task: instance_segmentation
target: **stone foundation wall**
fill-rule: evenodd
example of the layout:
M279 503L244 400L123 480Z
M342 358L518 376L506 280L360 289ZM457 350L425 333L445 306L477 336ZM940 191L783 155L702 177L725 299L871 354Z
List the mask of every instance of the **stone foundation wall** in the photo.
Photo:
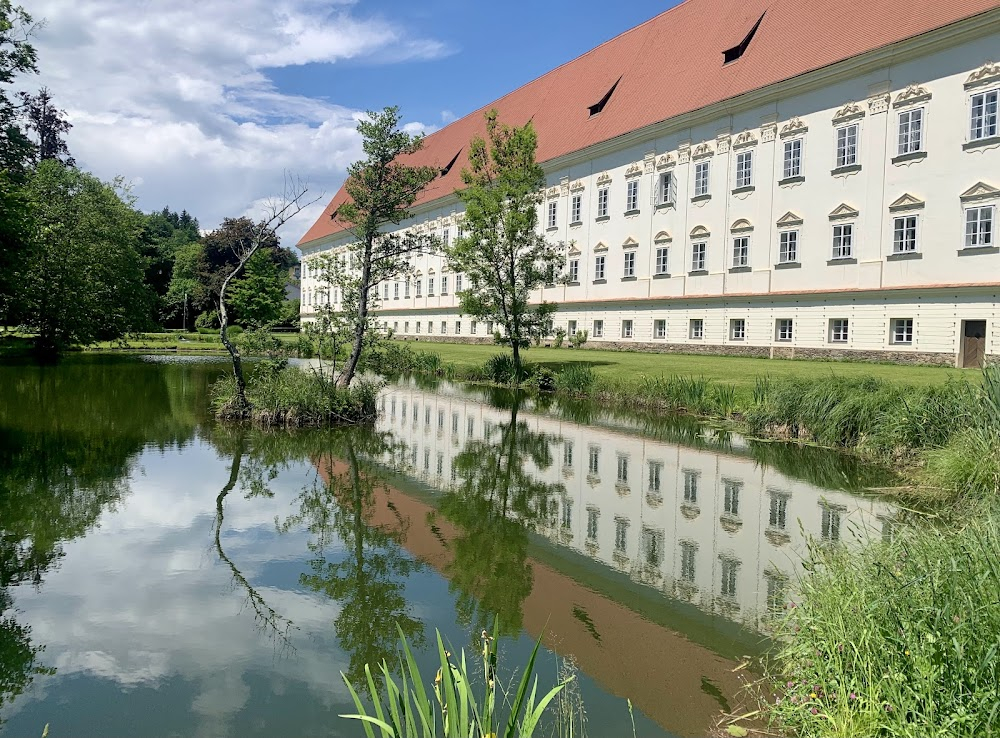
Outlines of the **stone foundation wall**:
M700 344L674 344L662 342L622 342L604 341L584 344L581 348L585 350L604 350L627 351L654 353L675 353L701 355L717 355L740 356L754 358L768 358L770 354L770 347L733 344L722 345Z
M394 336L395 339L410 342L440 343L463 344L494 344L494 340L492 336L472 336L432 335L410 336Z

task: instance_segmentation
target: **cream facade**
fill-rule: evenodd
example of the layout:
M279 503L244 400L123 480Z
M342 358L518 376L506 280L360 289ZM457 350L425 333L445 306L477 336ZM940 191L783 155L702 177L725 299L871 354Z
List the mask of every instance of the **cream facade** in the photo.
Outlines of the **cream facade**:
M822 489L758 463L740 437L733 437L726 453L710 448L694 448L647 438L625 429L599 429L523 410L517 417L520 430L545 439L552 463L542 467L524 459L523 472L557 492L536 503L533 529L556 545L583 555L660 593L756 630L767 632L771 616L788 604L789 583L800 573L809 540L831 545L851 545L892 535L896 511L883 501L856 497L844 491ZM388 466L437 490L445 491L463 482L453 462L472 442L500 443L504 426L510 426L511 414L447 389L425 391L411 385L388 387L381 395L378 428L392 434L399 445L383 459Z
M1000 245L997 234L1000 200L1000 63L1000 9L544 162L548 185L539 204L539 226L551 241L565 247L567 283L541 288L534 298L559 304L553 328L588 331L588 347L786 357L851 357L968 366L1000 355ZM415 258L412 273L379 286L379 319L398 336L426 340L488 340L495 328L460 314L457 296L462 276L450 272L442 255ZM461 206L453 195L422 205L402 227L455 239L461 224ZM346 234L335 235L303 245L303 319L310 320L316 304L339 299L324 292L308 267L311 256L346 246Z

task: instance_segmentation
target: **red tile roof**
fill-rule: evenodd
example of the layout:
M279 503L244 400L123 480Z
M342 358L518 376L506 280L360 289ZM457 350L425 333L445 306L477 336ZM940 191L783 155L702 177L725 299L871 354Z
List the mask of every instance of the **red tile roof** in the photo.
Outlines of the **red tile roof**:
M417 203L431 201L453 192L461 185L461 169L467 166L468 143L474 134L485 135L483 112L496 107L503 122L520 126L531 118L538 133L538 160L542 162L671 118L999 7L999 0L701 0L688 0L590 51L426 137L423 149L412 157L413 163L444 167L461 150L461 155L447 175L436 180L423 191ZM304 244L343 230L341 225L332 221L329 214L347 197L342 187L299 243ZM763 13L764 18L743 57L724 67L723 52L741 42ZM591 118L588 108L601 100L617 79L622 78L605 109Z

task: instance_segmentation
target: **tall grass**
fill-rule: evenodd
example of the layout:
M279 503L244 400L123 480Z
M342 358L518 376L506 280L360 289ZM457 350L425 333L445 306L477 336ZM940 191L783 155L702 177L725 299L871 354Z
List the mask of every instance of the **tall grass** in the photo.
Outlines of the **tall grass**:
M995 510L979 515L975 509L965 525L944 529L923 524L903 529L893 541L872 544L860 550L814 547L806 566L808 574L800 584L799 602L777 626L781 645L776 654L775 697L767 709L781 729L799 736L902 736L911 737L1000 735L1000 517Z
M400 649L397 674L383 661L378 668L378 678L366 664L367 687L372 699L371 713L360 698L356 686L343 676L358 712L340 717L361 721L367 738L375 738L377 728L382 738L444 738L495 738L501 734L507 738L529 738L534 734L547 707L566 686L568 679L557 685L543 695L539 695L537 676L531 681L540 641L535 644L515 692L510 695L503 691L497 648L498 626L495 622L493 636L483 630L481 651L471 671L464 649L456 660L445 647L440 632L437 632L438 669L433 681L433 700L424 686L430 682L421 672L403 632L399 627ZM378 688L377 681L382 681L383 693Z

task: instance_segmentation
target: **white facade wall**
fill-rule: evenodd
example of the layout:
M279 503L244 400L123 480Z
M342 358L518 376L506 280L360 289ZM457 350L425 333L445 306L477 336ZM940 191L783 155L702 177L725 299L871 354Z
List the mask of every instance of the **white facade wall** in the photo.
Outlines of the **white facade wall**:
M540 482L562 485L564 493L548 500L535 529L557 545L568 547L667 595L757 629L767 630L767 612L788 602L787 586L799 573L800 560L807 552L807 539L855 545L867 536L875 539L892 534L893 509L885 503L817 487L757 464L753 457L737 455L744 442L738 437L733 440L734 454L682 446L615 431L591 427L521 411L517 419L531 432L548 438L552 465L541 469L524 459L524 471ZM462 480L453 475L453 461L471 441L500 442L500 426L510 424L510 413L447 391L426 392L414 387L390 387L382 392L378 429L391 432L403 446L384 461L431 487L444 491ZM739 489L734 513L726 510L726 484ZM771 524L772 498L785 499L784 514ZM697 477L695 498L686 492L685 476ZM660 466L659 489L651 480L651 464ZM619 458L625 459L625 481L619 477ZM597 513L596 531L588 528L590 514ZM624 525L624 547L617 537L619 525ZM591 451L597 454L596 474L591 465Z
M1000 90L1000 66L990 63L1000 45L1000 10L967 23L898 44L892 63L876 63L873 53L775 86L765 94L753 94L545 163L548 185L539 209L539 223L549 240L566 245L567 261L579 260L579 282L540 289L535 297L559 304L555 327L566 327L571 320L590 332L590 345L631 343L646 349L744 351L797 350L883 352L961 361L964 321L986 321L986 354L1000 355L1000 252L997 236L1000 200L1000 136L971 140L972 96ZM463 338L470 337L470 319L459 315L454 278L439 255L417 257L411 279L421 281L422 295L395 299L394 285L379 308L386 324L405 336L426 335L429 320L438 336L444 319L451 337L459 319ZM461 206L453 196L425 205L406 227L456 237ZM993 230L988 247L966 248L966 208L990 207ZM900 115L922 110L922 135L917 153L899 156ZM837 169L837 127L857 125L857 165ZM913 216L917 219L916 251L894 254L894 218ZM801 177L783 182L783 146L794 138L802 141ZM833 259L833 226L853 226L853 252L850 259ZM782 230L798 231L797 260L780 264L779 239ZM737 155L752 153L752 189L735 188ZM695 166L700 162L710 163L709 198L694 197ZM913 320L913 340L902 344L891 343L893 319ZM656 202L657 182L664 172L672 175L676 196L671 204ZM303 316L308 319L318 290L307 268L303 278ZM747 267L733 267L733 237L750 237ZM342 236L308 244L303 258L346 244ZM849 319L848 341L831 342L831 319ZM706 269L692 270L692 245L707 242ZM793 340L777 341L775 320L793 319ZM656 248L668 247L668 275L655 274ZM627 185L639 182L638 209L626 213ZM609 188L608 218L598 217L598 192ZM636 277L623 276L625 252L635 252ZM746 320L746 338L733 341L731 320ZM572 197L582 196L581 221L571 224ZM704 319L704 337L691 338L690 320ZM595 257L605 256L605 280L595 280ZM666 320L667 336L654 338L654 320ZM621 321L633 319L634 337L621 336ZM556 225L548 228L548 203L556 203ZM604 320L604 337L593 336L593 320ZM440 293L443 276L449 278L448 294Z

